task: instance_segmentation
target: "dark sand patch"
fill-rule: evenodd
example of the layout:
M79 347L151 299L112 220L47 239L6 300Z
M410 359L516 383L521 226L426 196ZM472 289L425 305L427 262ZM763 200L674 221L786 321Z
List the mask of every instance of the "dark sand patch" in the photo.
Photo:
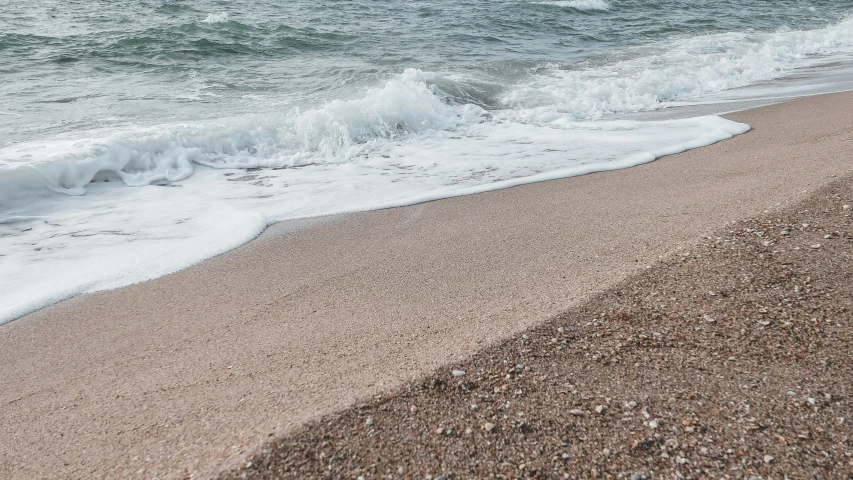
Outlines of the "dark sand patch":
M853 474L853 217L853 176L824 187L803 202L755 219L734 223L687 249L557 317L394 392L307 425L296 434L270 443L248 465L221 478L438 478L686 478L851 478ZM451 370L466 371L455 377Z

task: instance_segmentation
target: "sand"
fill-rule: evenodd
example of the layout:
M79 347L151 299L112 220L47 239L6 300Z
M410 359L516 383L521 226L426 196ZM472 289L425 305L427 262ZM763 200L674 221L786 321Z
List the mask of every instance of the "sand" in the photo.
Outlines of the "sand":
M692 244L729 222L800 200L836 176L853 172L853 93L814 97L730 115L733 120L749 123L755 130L734 139L630 169L542 183L394 209L272 227L256 241L227 254L161 279L112 291L76 297L0 327L1 478L203 478L237 465L270 438L296 432L307 422L403 384L589 300L594 295Z
M387 479L580 478L668 479L673 478L853 478L853 284L853 175L848 177L787 208L724 227L686 250L537 326L387 394L311 423L293 434L274 440L242 465L221 477L227 479L383 478Z

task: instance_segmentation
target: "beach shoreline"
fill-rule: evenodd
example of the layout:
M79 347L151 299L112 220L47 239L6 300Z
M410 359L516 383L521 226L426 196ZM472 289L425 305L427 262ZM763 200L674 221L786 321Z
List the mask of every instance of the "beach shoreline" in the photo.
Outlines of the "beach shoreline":
M0 477L9 478L127 477L150 478L206 477L235 466L271 438L293 431L308 422L449 364L551 317L671 255L724 224L799 200L835 177L852 172L853 92L805 98L726 116L754 127L752 133L628 169L532 184L405 207L308 220L308 225L278 224L247 245L168 276L132 286L77 297L0 326L0 397L5 409L0 435L8 440L0 461Z

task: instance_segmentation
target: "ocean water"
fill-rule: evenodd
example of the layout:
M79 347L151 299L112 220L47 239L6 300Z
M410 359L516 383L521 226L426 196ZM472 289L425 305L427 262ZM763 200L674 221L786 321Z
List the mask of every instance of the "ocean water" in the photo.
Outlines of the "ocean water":
M628 167L739 135L750 128L715 115L747 101L769 102L797 95L853 88L853 4L848 1L568 0L425 0L421 1L337 0L248 1L142 0L137 2L0 0L0 323L76 294L126 285L163 275L244 244L275 221L395 206L555 178Z

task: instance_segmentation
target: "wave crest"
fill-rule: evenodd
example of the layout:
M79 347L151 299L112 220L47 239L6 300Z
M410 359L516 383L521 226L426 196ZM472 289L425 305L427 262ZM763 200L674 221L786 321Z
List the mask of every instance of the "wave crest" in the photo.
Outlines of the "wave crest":
M649 111L667 107L675 103L779 78L794 70L817 63L827 54L853 51L853 18L820 30L800 31L782 30L772 33L732 33L698 36L652 47L656 52L613 64L580 70L568 70L557 66L505 94L501 100L511 108L551 108L574 115L578 119L598 119L607 114Z
M211 24L227 22L229 16L227 12L221 12L215 13L208 14L206 18L201 21L202 23Z
M566 8L570 8L582 11L607 11L610 9L610 5L604 0L554 0L550 1L543 1L533 2L534 4L556 6Z
M228 125L187 126L175 125L127 131L91 132L87 138L59 138L49 143L19 144L0 150L0 178L9 201L24 190L46 189L71 195L82 195L93 180L115 178L130 186L177 182L189 178L194 172L194 164L217 168L297 167L312 164L340 164L362 157L413 135L450 130L477 120L484 112L480 107L452 105L444 100L445 95L438 87L426 84L426 79L436 76L411 69L387 82L383 87L369 90L364 97L351 100L334 100L319 108L302 111L294 109L276 120L242 122ZM20 172L14 175L13 169L39 173L24 182Z

